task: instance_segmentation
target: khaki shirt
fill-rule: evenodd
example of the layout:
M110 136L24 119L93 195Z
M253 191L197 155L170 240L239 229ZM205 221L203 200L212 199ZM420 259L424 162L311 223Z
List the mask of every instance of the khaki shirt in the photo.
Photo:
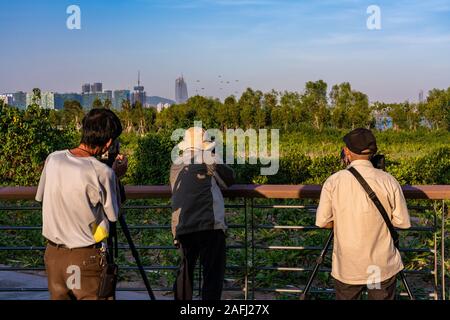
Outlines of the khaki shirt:
M332 277L346 284L363 284L381 282L390 278L395 275L404 268L399 251L395 247L387 226L377 208L352 173L347 170L341 170L327 179L322 189L316 217L316 225L324 228L329 222L334 221L334 240L332 260ZM400 186L396 179L386 172L374 168L370 161L364 160L356 160L351 163L364 178L379 198L395 227L406 229L410 227L410 220L404 196ZM373 282L374 276L378 280Z

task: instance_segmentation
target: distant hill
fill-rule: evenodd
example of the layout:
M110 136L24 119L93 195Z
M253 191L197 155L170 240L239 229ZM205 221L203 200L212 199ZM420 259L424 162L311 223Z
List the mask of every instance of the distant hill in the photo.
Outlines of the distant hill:
M171 104L175 104L175 101L165 98L157 96L147 96L146 99L147 104L154 106L157 106L158 103L162 103L164 104L166 103Z

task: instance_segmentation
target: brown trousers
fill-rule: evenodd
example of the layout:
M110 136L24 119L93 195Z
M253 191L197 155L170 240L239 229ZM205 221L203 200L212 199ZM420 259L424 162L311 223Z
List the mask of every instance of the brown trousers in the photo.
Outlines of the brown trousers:
M52 300L99 300L97 294L100 282L101 274L104 266L100 253L100 249L94 248L84 248L70 249L47 245L44 258L46 270L48 278L48 287Z
M369 300L395 300L396 282L397 275L396 275L378 284L380 285L380 289L368 289L366 285L354 285L346 284L335 279L334 278L336 296L336 300L359 300L363 291L367 290Z

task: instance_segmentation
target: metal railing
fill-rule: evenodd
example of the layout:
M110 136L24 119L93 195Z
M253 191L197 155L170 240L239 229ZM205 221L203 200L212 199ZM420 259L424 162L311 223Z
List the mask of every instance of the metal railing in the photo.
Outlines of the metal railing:
M234 293L228 297L242 299L269 298L298 298L314 263L314 258L320 252L326 233L313 225L315 212L321 188L317 185L236 185L223 192L227 200L226 209L229 220L229 238L227 246L227 256L231 258L227 264L227 279L234 284L225 286L224 292ZM446 218L448 214L448 206L445 200L450 199L450 185L435 186L404 186L403 191L409 202L408 206L414 223L411 229L401 231L401 253L410 266L404 272L417 283L425 283L425 288L412 285L415 295L423 298L446 299ZM175 248L170 241L170 205L167 201L171 194L169 186L127 186L126 191L129 204L122 209L135 222L129 226L134 235L141 239L145 233L159 233L165 243L147 244L136 242L136 246L147 263L158 251L157 255L175 262L169 265L145 263L144 269L148 271L154 291L171 292L170 284L158 285L162 274L166 272L176 272L177 268ZM0 240L3 232L11 235L28 231L39 232L42 226L2 223L4 215L40 215L41 207L32 202L37 188L31 187L5 187L0 189ZM15 245L9 242L0 244L0 257L26 252L38 252L35 260L39 261L45 248L42 243ZM318 298L326 298L334 292L329 282L330 262L320 269L323 279L316 281L316 287L310 291ZM25 272L45 271L42 262L27 267L19 263L12 264L0 260L0 272L20 271ZM45 287L0 287L0 292L48 291ZM122 257L120 269L122 273L137 272L137 268L126 257ZM143 286L118 287L118 291L146 291ZM142 223L144 215L155 217L164 222ZM201 286L201 268L199 265L196 280L199 293ZM124 256L129 246L121 244L119 248ZM401 290L400 296L407 296Z

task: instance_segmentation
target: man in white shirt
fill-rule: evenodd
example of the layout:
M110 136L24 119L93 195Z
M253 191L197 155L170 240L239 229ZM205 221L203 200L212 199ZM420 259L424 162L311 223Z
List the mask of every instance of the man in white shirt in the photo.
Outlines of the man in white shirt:
M342 170L329 177L323 185L316 217L316 225L322 228L334 228L334 240L332 260L332 275L335 280L336 299L341 300L359 299L363 291L367 288L369 300L395 299L396 276L404 268L399 251L395 248L393 239L381 214L362 186L349 170ZM374 168L369 159L378 151L375 138L370 130L362 128L358 128L347 134L344 138L345 145L344 150L346 163L357 170L377 195L395 227L405 229L411 226L405 199L400 186L396 179L389 174L379 169Z
M121 202L118 178L126 172L127 160L121 154L111 168L95 158L107 151L112 142L118 138L122 131L120 120L112 111L105 109L93 109L83 119L82 137L80 145L73 149L54 152L47 157L41 176L36 196L37 201L42 202L43 226L43 235L48 241L44 259L48 278L48 287L52 300L75 299L98 299L97 295L101 274L106 262L102 248L102 243L108 237L109 223L117 220Z

